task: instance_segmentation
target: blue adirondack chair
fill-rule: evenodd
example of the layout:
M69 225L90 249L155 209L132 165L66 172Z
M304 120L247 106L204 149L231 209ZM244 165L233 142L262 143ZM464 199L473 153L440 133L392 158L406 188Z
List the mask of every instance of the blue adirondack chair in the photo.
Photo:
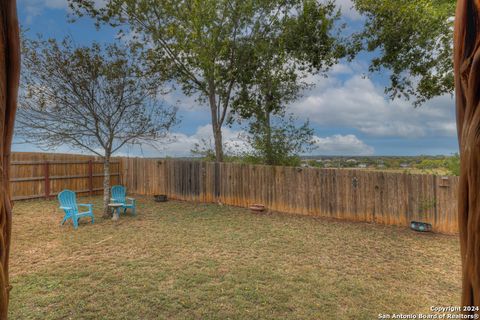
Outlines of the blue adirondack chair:
M65 213L62 223L62 225L69 219L71 219L73 223L74 228L77 229L78 227L78 222L79 218L84 217L91 217L92 224L94 223L93 206L92 204L77 204L76 199L76 195L74 191L68 190L64 190L58 194L58 199L60 203L60 209L63 209ZM78 208L79 206L88 208L88 211L80 212Z
M111 201L114 203L118 203L122 204L122 208L124 209L125 214L127 209L131 209L132 214L135 215L136 213L136 202L134 198L127 198L126 195L126 188L120 185L116 185L111 188ZM127 203L127 201L128 200L131 202Z

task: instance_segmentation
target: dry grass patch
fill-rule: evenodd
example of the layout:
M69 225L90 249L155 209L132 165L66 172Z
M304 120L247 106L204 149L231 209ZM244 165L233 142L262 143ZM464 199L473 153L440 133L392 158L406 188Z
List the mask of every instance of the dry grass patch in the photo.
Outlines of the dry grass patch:
M458 305L460 288L460 262L457 237L429 234L421 234L402 228L356 223L351 223L281 214L255 215L244 209L230 207L179 202L155 203L149 198L138 197L138 216L122 216L118 223L101 219L100 197L81 200L93 202L97 219L96 224L82 223L76 232L71 225L59 226L62 216L55 201L18 202L15 206L11 263L11 278L13 286L10 315L12 319L307 319L376 319L379 312L428 312L430 306Z

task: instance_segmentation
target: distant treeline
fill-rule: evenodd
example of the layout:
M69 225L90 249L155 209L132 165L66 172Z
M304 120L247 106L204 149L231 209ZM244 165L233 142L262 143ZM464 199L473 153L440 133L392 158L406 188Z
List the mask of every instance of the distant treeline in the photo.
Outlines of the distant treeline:
M450 156L441 155L435 156L354 156L350 157L340 156L314 156L302 157L302 165L307 166L329 168L364 168L390 170L405 170L409 172L420 172L445 175L452 175L459 176L460 162L458 153Z

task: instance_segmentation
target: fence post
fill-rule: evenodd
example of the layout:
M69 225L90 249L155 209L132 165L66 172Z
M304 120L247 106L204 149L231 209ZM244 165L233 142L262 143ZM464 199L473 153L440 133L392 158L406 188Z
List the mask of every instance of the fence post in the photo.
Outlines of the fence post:
M93 194L93 162L91 159L88 161L89 171L89 195L92 196Z
M45 180L44 178L45 186L45 199L49 199L50 195L50 186L49 169L49 162L47 161L45 161L44 166L44 174Z

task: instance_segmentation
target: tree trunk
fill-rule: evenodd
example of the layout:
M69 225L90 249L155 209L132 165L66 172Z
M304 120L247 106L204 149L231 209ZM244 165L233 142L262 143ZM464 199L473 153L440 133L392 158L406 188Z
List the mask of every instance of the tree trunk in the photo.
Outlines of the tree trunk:
M265 140L266 138L265 145L266 156L265 159L267 165L273 165L275 164L275 160L273 155L272 140L271 122L270 117L270 112L267 110L265 113L265 124L264 122L265 128Z
M223 162L223 151L222 128L222 124L219 122L220 120L217 113L218 109L213 84L210 84L209 102L211 111L212 125L215 147L215 162Z
M11 234L11 219L12 205L9 186L9 170L11 146L12 141L18 90L20 70L20 51L19 30L15 0L3 0L0 4L0 34L2 38L0 45L0 119L1 127L0 150L1 154L0 159L1 181L0 185L1 189L0 208L0 319L7 319L8 311L9 289L10 291L8 269Z
M223 162L223 142L221 126L219 124L215 124L213 128L214 139L215 143L215 158L216 162Z
M103 188L103 217L105 218L109 218L110 216L110 211L108 205L110 202L110 155L108 154L104 157L103 162L104 171Z
M480 306L480 104L480 35L478 22L480 18L476 0L458 0L455 23L454 46L455 81L457 126L461 163L458 202L458 216L462 265L462 306ZM480 314L478 311L463 311L467 314Z

